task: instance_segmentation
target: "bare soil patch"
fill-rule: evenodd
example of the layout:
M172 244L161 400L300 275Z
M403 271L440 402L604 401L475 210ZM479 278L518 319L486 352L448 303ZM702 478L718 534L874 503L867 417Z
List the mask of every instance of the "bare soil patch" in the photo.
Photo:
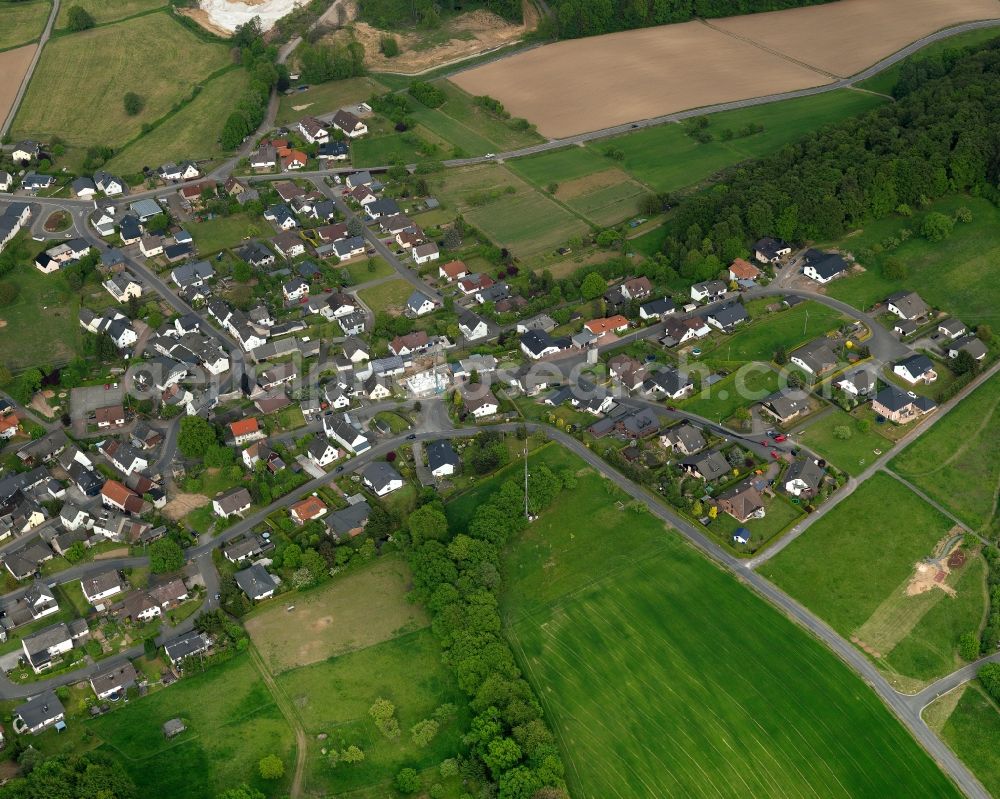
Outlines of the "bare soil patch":
M211 500L206 496L199 494L194 494L178 493L163 507L163 515L173 521L178 521L189 513L208 504Z
M37 46L33 44L11 50L0 52L0 76L4 76L0 82L0 120L5 120L9 114L21 83L28 68Z
M273 674L324 660L343 653L367 647L426 626L429 620L422 608L407 602L406 595L411 577L408 566L400 559L387 557L358 572L340 577L320 589L279 599L264 611L247 619L244 625Z
M72 223L70 216L64 211L54 211L45 221L43 227L48 232L60 232L69 228Z
M391 34L363 22L354 22L354 37L365 47L365 63L371 70L407 74L416 74L475 56L516 42L537 23L537 13L531 3L525 3L525 24L519 25L508 22L488 11L478 10L457 16L443 27L444 33L450 37L444 42L427 47L423 46L424 34L391 32L400 44L400 55L387 59L380 51L379 45L382 37ZM347 3L348 19L356 17L354 3Z
M176 13L186 16L192 19L208 31L219 36L228 37L233 32L215 23L207 12L199 8L175 8Z
M110 559L128 557L129 553L129 547L121 547L101 553L95 556L95 560Z
M830 82L829 77L695 21L555 43L459 73L452 81L473 95L487 94L499 99L514 116L521 116L536 124L543 136L560 137L668 114L686 109L820 85Z
M835 3L713 20L713 26L738 36L746 37L766 47L828 72L844 77L852 75L888 56L914 41L938 30L963 22L1000 17L1000 3L995 0L884 0L840 0Z
M56 411L50 405L48 400L54 396L53 392L49 391L43 392L36 392L32 398L30 407L45 417L52 418L56 415Z

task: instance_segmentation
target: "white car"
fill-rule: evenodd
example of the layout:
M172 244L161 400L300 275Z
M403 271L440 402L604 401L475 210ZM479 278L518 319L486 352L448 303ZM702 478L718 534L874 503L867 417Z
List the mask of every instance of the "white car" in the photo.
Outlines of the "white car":
M486 153L484 157L488 159L493 159L496 157L495 153Z

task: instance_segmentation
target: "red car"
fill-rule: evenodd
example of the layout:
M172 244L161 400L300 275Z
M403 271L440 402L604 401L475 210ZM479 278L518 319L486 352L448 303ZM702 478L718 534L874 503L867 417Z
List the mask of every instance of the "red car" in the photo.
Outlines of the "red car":
M774 450L770 450L770 454L773 459L779 459L780 457L778 452Z
M780 433L774 436L774 441L778 443L781 443L787 440L787 439L786 435Z

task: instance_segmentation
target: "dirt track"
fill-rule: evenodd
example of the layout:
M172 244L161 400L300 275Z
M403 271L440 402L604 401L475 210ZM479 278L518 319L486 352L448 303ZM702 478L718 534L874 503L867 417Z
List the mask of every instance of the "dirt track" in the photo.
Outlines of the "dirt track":
M36 48L35 44L0 52L0 74L3 78L0 82L0 124L6 118L15 99L22 80L30 64Z
M452 81L472 94L488 94L500 100L513 115L526 117L547 137L558 138L705 106L763 96L832 83L835 76L852 75L927 34L959 22L1000 17L1000 0L844 0L826 5L717 20L663 26L552 44L460 73Z

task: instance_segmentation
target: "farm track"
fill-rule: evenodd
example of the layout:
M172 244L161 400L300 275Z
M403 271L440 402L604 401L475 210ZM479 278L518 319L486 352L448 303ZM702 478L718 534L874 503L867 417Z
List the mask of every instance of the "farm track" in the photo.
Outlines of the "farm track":
M290 799L299 799L302 794L302 788L307 750L307 738L299 718L286 694L280 689L255 646L251 644L248 649L252 660L260 675L285 719L295 734L297 748L295 767L289 792Z
M53 6L48 19L38 42L30 64L25 74L5 120L0 129L0 137L6 136L22 101L40 58L43 49L50 36L59 12L60 0L53 0Z

